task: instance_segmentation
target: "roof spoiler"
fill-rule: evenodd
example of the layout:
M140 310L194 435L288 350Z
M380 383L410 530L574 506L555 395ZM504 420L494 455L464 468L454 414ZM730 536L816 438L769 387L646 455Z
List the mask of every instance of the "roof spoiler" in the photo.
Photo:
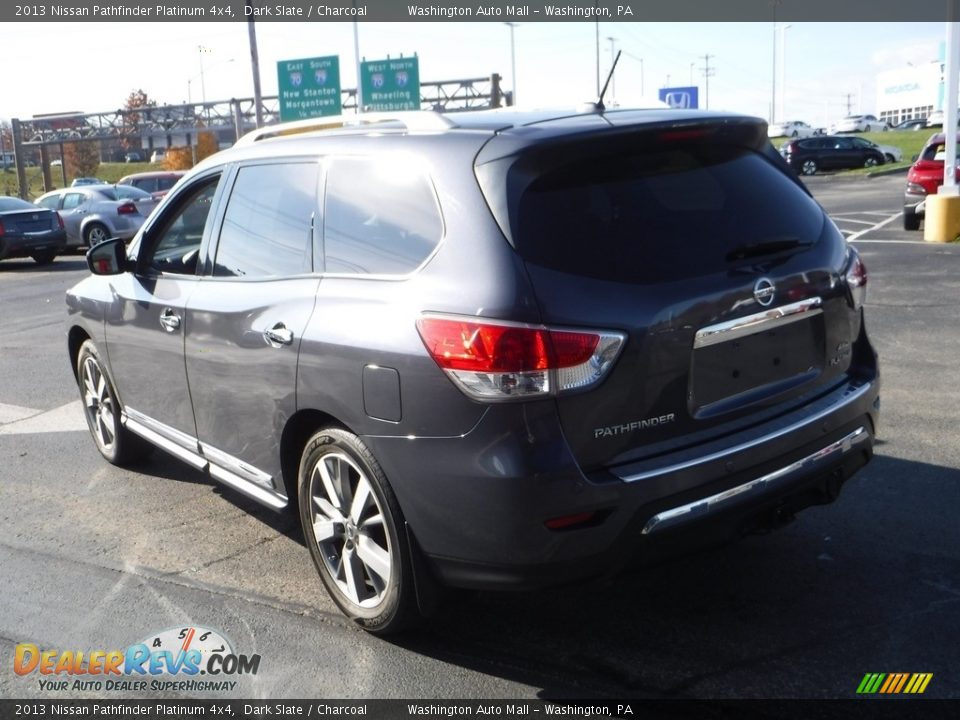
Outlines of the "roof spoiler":
M251 145L261 140L303 133L391 122L400 124L408 130L429 131L442 131L457 127L456 123L440 113L433 111L374 112L321 117L276 124L254 130L242 136L236 143L235 147Z

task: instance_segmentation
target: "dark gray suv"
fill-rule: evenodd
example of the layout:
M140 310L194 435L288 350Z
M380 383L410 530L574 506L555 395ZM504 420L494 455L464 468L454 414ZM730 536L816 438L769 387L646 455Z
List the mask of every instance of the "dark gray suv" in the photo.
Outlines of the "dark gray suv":
M610 573L633 561L784 521L799 509L835 499L843 483L871 457L879 400L878 366L862 320L867 274L859 257L767 141L764 121L740 116L669 109L557 115L501 112L360 117L357 124L321 131L302 123L259 130L196 168L167 196L127 250L114 240L87 253L92 275L68 291L68 346L95 444L108 462L125 464L155 445L273 509L297 508L308 547L332 599L356 622L372 632L395 631L430 609L437 585L481 588L536 587Z

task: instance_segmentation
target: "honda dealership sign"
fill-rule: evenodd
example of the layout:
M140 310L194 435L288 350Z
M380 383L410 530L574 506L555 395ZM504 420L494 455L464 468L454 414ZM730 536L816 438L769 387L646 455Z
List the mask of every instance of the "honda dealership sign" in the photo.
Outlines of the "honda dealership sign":
M687 86L685 87L678 87L660 88L659 93L659 99L667 104L669 107L679 109L698 109L698 86Z

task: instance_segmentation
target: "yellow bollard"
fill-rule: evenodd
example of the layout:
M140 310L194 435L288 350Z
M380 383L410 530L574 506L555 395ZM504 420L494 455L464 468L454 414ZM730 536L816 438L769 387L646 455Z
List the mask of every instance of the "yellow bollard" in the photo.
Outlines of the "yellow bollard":
M928 195L925 200L924 231L924 240L928 242L952 242L960 236L960 195Z

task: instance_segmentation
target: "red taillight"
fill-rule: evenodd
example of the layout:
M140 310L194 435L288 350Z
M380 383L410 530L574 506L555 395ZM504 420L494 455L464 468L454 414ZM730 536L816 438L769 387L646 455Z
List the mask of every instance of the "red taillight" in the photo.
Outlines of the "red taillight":
M546 394L590 386L599 381L613 363L625 339L620 333L604 332L583 332L474 320L426 316L417 320L417 328L423 342L433 360L468 394L479 399L497 399Z
M118 215L136 214L138 211L136 205L132 202L127 202L118 206L117 211Z
M849 247L849 260L844 276L852 304L858 310L863 304L865 300L868 276L866 267L858 253L853 247Z
M417 321L418 330L431 356L444 369L490 372L518 372L553 369L581 364L591 357L600 340L599 334L547 330L549 329L427 317Z
M3 224L1 220L0 223L0 236L3 236L5 233L5 229Z
M58 225L61 230L65 228L65 226L62 218L59 214L58 212L54 212Z

